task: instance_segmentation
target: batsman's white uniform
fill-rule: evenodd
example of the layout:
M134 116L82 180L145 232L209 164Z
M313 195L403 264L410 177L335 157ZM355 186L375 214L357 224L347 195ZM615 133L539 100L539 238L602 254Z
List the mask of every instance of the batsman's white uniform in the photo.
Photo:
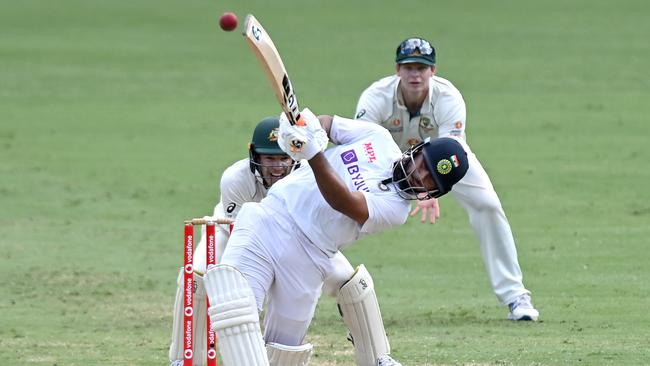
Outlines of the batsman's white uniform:
M461 93L446 79L434 76L430 79L428 96L422 106L419 115L411 115L404 104L401 93L398 94L399 76L393 75L379 80L366 89L360 97L355 114L356 119L377 123L388 130L401 149L405 149L422 141L427 137L446 137L453 136L465 139L466 109ZM468 213L470 222L479 241L482 256L493 290L500 301L504 304L509 304L522 294L528 293L522 282L522 273L518 262L516 249L511 229L499 199L487 174L475 155L468 149L469 169L464 178L453 187L452 191L457 200Z
M319 192L311 167L305 165L271 187L266 198L259 203L246 203L238 214L236 226L220 263L237 268L243 275L252 289L259 311L267 300L267 308L264 320L265 328L264 341L297 347L302 343L313 315L323 280L332 270L331 258L340 250L365 235L403 224L408 216L410 204L398 196L395 190L382 190L379 183L383 180L392 176L393 163L401 157L401 151L386 130L370 123L341 123L342 118L334 117L329 138L337 145L324 153L326 158L350 190L364 192L370 216L363 226L331 208Z
M243 205L248 202L259 202L266 196L267 190L260 180L257 171L255 175L251 172L248 158L234 163L223 172L220 183L220 202L214 207L212 217L236 219L239 212ZM174 308L174 317L172 339L169 351L170 360L183 360L183 307L182 286L183 270L181 269L178 280L178 286ZM330 289L330 295L335 296L341 286L352 274L354 269L342 253L338 252L331 260L332 270L329 274L326 284ZM198 366L203 365L206 359L205 355L206 345L206 318L202 312L196 312L194 338L195 342L194 353L194 364ZM195 272L200 275L204 274L206 270L206 244L205 229L203 225L201 238L195 250L194 259ZM230 237L230 230L229 225L217 225L215 232L217 261L221 258ZM195 293L196 308L205 308L205 295L202 276L194 276L197 283Z

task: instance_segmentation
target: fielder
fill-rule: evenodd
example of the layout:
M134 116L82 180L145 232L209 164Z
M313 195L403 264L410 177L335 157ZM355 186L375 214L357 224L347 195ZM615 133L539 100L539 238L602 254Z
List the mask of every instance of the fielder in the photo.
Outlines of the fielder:
M247 202L238 213L236 225L220 263L205 273L205 284L210 303L211 326L217 333L222 362L226 366L306 365L311 346L302 344L314 312L324 278L333 271L331 260L338 252L363 236L379 232L405 223L409 213L410 200L441 197L462 178L468 168L468 159L462 140L451 138L428 140L402 153L386 130L372 123L361 123L339 117L321 116L321 121L307 109L301 112L307 126L291 126L283 115L280 124L279 146L295 160L308 160L307 164L272 186L266 197L259 202ZM357 363L363 366L400 365L381 351L388 348L382 325L375 321L379 314L372 279L362 264L339 290L338 303L345 322L353 336ZM263 335L260 328L259 313L266 303ZM329 140L338 145L324 152Z
M456 137L465 141L466 108L461 93L447 80L436 76L435 50L428 41L421 38L409 38L401 43L396 50L396 74L381 79L374 83L361 94L356 110L356 119L377 123L388 130L397 144L403 149L419 144L428 137ZM470 222L479 241L482 257L493 289L498 299L509 308L508 318L512 320L538 320L539 313L532 305L529 292L524 286L512 232L502 206L489 178L476 156L467 148L470 169L465 176L453 189L454 196L468 214ZM429 213L431 224L439 217L439 207L436 199L419 201L410 215L416 215L421 209L423 223Z
M221 199L213 211L213 217L236 219L243 204L247 202L258 202L265 197L269 188L285 177L299 165L281 150L277 142L279 122L278 117L268 117L259 122L254 131L249 148L249 158L238 161L224 171L220 184ZM355 349L371 349L373 360L391 352L379 310L378 305L370 314L360 313L363 318L370 319L372 335L360 332L355 329L350 331L355 343ZM183 366L183 308L182 287L183 273L182 268L177 281L178 286L174 308L172 339L169 350L170 366ZM339 295L339 290L352 276L354 269L342 253L338 252L331 259L331 270L327 273L323 290L328 294L335 297ZM202 276L206 271L205 244L205 227L194 254L195 282L195 309L205 308L205 289ZM194 366L206 365L206 318L203 313L197 311L194 320ZM309 344L296 349L280 345L268 344L268 352L272 365L291 366L284 358L297 354L304 359L305 366L313 347ZM228 225L217 225L215 229L217 259L221 258L229 240L230 232ZM374 292L365 302L377 302ZM348 323L355 324L355 319L350 316L343 319ZM345 298L341 300L354 304L356 299ZM380 345L372 344L373 340Z

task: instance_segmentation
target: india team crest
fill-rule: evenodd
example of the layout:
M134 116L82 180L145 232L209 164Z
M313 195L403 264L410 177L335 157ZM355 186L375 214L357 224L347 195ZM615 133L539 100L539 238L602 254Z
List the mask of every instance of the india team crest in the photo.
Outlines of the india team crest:
M440 174L445 175L451 172L452 168L452 163L447 159L441 159L437 164L437 170Z

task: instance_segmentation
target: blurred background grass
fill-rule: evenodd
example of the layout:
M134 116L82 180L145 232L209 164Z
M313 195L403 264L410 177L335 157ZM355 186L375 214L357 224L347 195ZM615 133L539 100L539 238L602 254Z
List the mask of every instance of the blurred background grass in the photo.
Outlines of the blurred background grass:
M650 219L648 124L648 4L644 1L407 1L403 2L289 1L42 1L0 2L0 285L0 357L19 365L166 365L176 273L181 259L181 220L210 212L218 197L220 171L245 155L252 128L260 118L279 112L265 77L238 32L220 32L216 21L221 12L254 13L274 38L302 103L318 113L352 115L359 94L370 82L393 72L393 51L400 41L414 34L430 39L438 50L438 74L452 81L462 91L468 106L468 140L491 176L512 225L527 286L532 290L543 321L536 324L509 323L489 288L476 243L465 216L453 199L442 199L442 219L433 227L423 227L415 219L399 230L365 239L345 252L354 264L365 263L373 274L395 357L407 365L485 364L490 365L644 365L650 357L647 314L650 273L647 247ZM353 365L352 349L332 298L320 303L308 339L316 344L313 365Z

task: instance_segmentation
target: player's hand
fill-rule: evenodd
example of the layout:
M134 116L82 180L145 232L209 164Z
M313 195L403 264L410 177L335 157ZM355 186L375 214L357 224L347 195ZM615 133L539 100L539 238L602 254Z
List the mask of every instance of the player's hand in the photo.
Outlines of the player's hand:
M416 200L416 207L411 211L410 216L412 217L416 215L421 211L421 222L424 223L429 215L429 223L434 224L440 215L440 211L437 198L434 198L426 200Z
M306 122L306 126L309 131L313 134L314 140L320 149L321 152L327 148L329 142L329 138L326 132L322 127L318 118L309 108L304 108L301 112L302 119Z
M291 125L283 112L280 118L280 124L278 141L279 147L294 160L300 160L304 159L309 160L314 157L317 153L324 151L327 146L328 138L318 119L309 109L305 108L301 113L301 117L305 121L305 125L301 126L297 125Z

